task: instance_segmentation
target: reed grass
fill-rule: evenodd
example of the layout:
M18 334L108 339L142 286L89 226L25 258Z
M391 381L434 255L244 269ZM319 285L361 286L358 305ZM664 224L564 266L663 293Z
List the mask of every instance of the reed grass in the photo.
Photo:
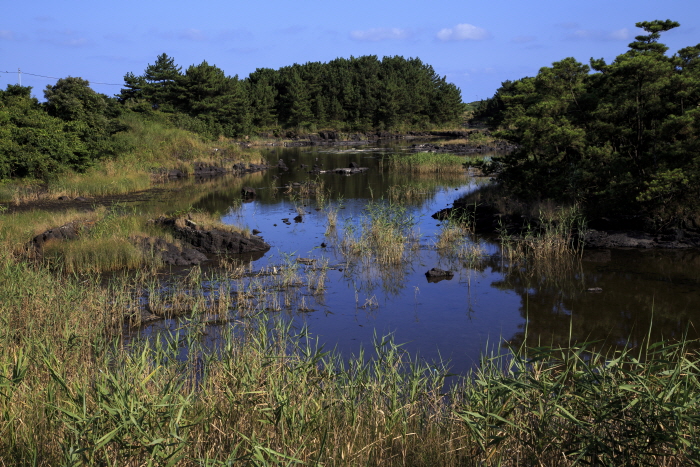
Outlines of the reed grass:
M553 263L568 257L580 257L583 250L583 245L581 233L585 231L585 220L578 206L552 206L548 209L540 208L537 218L538 225L529 227L522 235L509 235L505 233L501 233L501 244L503 257L510 263L529 261L539 264Z
M4 203L19 204L24 201L35 201L41 198L46 191L46 185L44 181L29 178L20 180L0 180L0 202Z
M90 169L82 174L71 172L63 174L55 180L49 182L47 196L51 198L57 198L61 196L75 197L80 196L103 196L128 193L145 190L152 186L152 178L150 174L139 170L131 165L114 163L114 161L106 161L106 162Z
M346 222L344 235L341 244L341 250L349 259L358 258L367 261L375 261L384 265L400 264L404 261L405 251L416 241L416 234L413 230L415 223L407 208L402 205L381 200L376 202L371 202L366 206L365 213L358 222L350 219Z
M389 157L389 165L392 170L413 173L430 173L453 174L462 173L465 171L464 166L465 158L454 154L419 152L421 153L401 154L396 154Z
M93 275L56 275L46 268L18 261L4 252L0 257L0 465L380 465L387 466L556 465L697 465L700 454L698 443L700 378L698 341L649 343L604 354L585 344L563 347L514 348L485 358L472 374L450 377L446 363L428 363L404 351L391 337L376 337L372 345L352 357L323 349L305 328L297 331L283 315L259 312L263 306L275 305L267 281L295 282L294 275L304 275L304 267L289 256L284 274L262 274L228 285L227 275L210 277L197 268L172 288L164 287L151 273L117 277L107 283ZM194 311L159 336L115 340L131 308L141 306L141 290L190 305ZM208 320L232 307L239 317L213 329ZM217 333L219 345L213 352L205 335ZM261 301L251 309L241 309L256 299ZM364 304L373 307L371 295ZM253 295L267 294L263 301Z
M393 202L396 203L400 202L407 203L422 201L431 197L434 196L438 189L434 182L425 181L421 183L410 183L399 185L393 185L388 188L387 194L387 198Z
M490 465L699 465L700 446L696 444L700 419L697 414L699 373L697 364L698 352L689 347L690 342L682 341L677 343L661 342L645 345L635 350L628 348L607 355L591 350L592 345L584 343L563 348L544 347L512 350L506 356L485 359L475 376L475 384L467 386L463 408L457 411L475 444L470 454Z
M44 247L44 259L54 266L61 269L66 273L92 273L136 268L148 263L148 259L157 260L149 257L140 249L125 238L87 238L57 243L49 242Z

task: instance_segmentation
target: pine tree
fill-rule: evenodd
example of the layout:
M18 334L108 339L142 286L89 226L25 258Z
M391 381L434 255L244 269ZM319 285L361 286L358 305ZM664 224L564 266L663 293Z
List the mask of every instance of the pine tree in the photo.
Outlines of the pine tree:
M159 55L154 63L148 65L143 76L145 83L143 87L143 95L150 103L153 109L164 111L172 111L174 98L173 93L173 88L181 74L181 68L174 63L174 59L164 53Z

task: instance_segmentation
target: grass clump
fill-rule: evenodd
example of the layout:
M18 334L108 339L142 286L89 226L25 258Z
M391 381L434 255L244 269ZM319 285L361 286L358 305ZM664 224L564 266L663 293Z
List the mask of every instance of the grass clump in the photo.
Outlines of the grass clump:
M223 223L218 215L201 211L193 210L189 210L186 215L177 216L175 223L178 227L193 227L201 229L209 230L213 229L242 234L244 236L248 238L252 235L250 231L247 227L240 227L235 225Z
M581 233L585 231L585 221L578 206L563 206L541 205L536 221L536 225L529 225L523 234L512 235L502 232L500 239L503 255L510 263L528 261L539 263L551 262L570 257L580 256L583 250L583 243L581 239Z
M83 212L72 209L63 211L56 211L36 210L8 213L0 213L0 244L4 250L15 255L20 255L28 251L28 245L33 237L47 230L73 222L87 223L94 222L102 215L96 211Z
M407 208L401 205L381 200L377 202L370 202L365 209L365 214L356 224L351 220L345 224L345 234L341 243L341 250L348 258L362 258L366 260L375 260L382 265L400 264L404 259L404 253L409 243L415 240L415 234L413 230L415 223Z
M420 153L402 154L396 154L389 157L389 165L392 170L413 173L440 173L451 174L464 173L464 157L452 154L440 153L418 152Z
M148 222L148 218L115 205L110 208L99 207L94 214L96 220L79 224L79 238L74 240L50 241L43 245L42 252L43 259L54 268L62 270L66 273L94 273L124 269L131 269L146 265L156 266L160 265L156 256L150 254L138 245L135 240L140 237L155 235L172 239L171 235Z

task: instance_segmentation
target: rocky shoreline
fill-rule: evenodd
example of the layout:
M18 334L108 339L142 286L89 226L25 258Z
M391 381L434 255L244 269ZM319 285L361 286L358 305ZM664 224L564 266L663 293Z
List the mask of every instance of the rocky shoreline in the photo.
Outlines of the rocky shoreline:
M218 228L203 228L187 218L160 217L149 221L166 229L178 240L178 244L169 242L160 237L133 236L128 240L138 247L146 254L153 255L160 260L163 264L175 266L193 266L209 260L211 256L228 255L257 254L262 255L272 247L259 236ZM90 223L78 222L72 222L62 226L50 229L35 236L28 245L31 256L37 259L43 258L43 247L47 242L66 241L75 240L88 233L91 227Z
M599 219L589 222L589 227L583 232L575 233L582 236L584 247L590 249L619 249L623 248L640 249L677 249L700 248L700 228L671 228L654 231L641 227L639 219ZM452 218L468 219L477 234L494 235L503 232L510 236L520 236L529 230L537 230L540 226L539 219L529 218L522 215L501 213L493 206L485 204L474 204L459 200L451 206L434 213L432 217L439 220L446 220Z

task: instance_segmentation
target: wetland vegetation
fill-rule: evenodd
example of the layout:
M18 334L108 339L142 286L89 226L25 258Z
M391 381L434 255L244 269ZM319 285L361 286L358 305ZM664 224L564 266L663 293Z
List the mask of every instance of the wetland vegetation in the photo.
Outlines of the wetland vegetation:
M675 24L652 21L627 55L608 65L595 61L605 77L585 73L569 60L502 90L475 114L501 120L501 134L520 145L517 153L467 157L401 146L377 147L245 149L223 136L244 135L246 128L300 132L326 126L343 131L422 128L455 121L454 89L418 60L368 57L258 71L243 81L203 62L183 72L164 54L140 76L128 74L119 102L91 92L86 81L68 77L47 90L45 105L31 98L27 88L9 86L0 96L0 177L0 398L0 463L10 465L662 465L700 465L700 377L697 328L700 297L700 256L693 250L666 252L585 250L585 217L615 189L659 221L687 220L692 205L673 184L687 169L653 155L692 149L697 142L695 108L649 122L638 141L638 194L624 176L598 192L582 183L597 165L577 167L595 147L578 128L589 91L639 61L667 68L657 35ZM226 231L248 240L261 235L274 248L247 254L209 254L196 266L165 265L154 246L156 237L179 250L198 247L177 235L178 230ZM672 58L686 100L694 104L697 50L685 49ZM28 209L28 200L89 195L90 200L66 200L47 209ZM499 171L500 186L467 174L466 167L477 165ZM603 145L614 169L632 142ZM186 177L202 167L225 167L236 173L212 178ZM72 236L50 237L36 249L37 235L69 225ZM491 137L478 133L450 144L482 144ZM425 269L445 268L451 275L426 281ZM331 169L360 166L368 169L348 176ZM555 127L562 129L554 143L541 139ZM435 86L426 99L416 97L426 90L407 82ZM671 144L661 138L671 128L679 129ZM648 153L647 136L664 147ZM404 101L395 89L409 89ZM268 171L247 170L264 163ZM98 198L136 192L137 196ZM503 196L503 188L522 197Z
M698 354L693 339L661 343L654 332L619 348L581 340L576 329L568 342L548 341L535 317L523 340L514 335L508 346L481 347L482 361L455 374L447 359L425 358L396 339L403 333L375 334L348 353L315 335L313 321L305 326L301 317L344 308L332 299L338 292L338 277L355 281L354 297L341 296L361 314L389 313L385 296L401 295L417 258L436 253L453 268L460 263L475 288L478 277L467 271L501 267L505 279L527 294L566 284L539 284L543 277L556 282L556 274L531 273L531 260L557 262L523 250L521 256L502 254L495 259L489 246L476 238L469 219L450 218L430 232L417 207L441 193L446 197L467 180L465 174L427 190L423 197L392 201L377 196L398 185L411 186L409 179L392 179L359 202L332 194L340 187L333 179L315 180L316 189L259 190L255 202L242 203L240 189L253 180L262 188L272 174L253 173L242 179L212 180L164 194L164 203L48 213L44 211L4 213L0 292L3 303L0 366L0 408L2 412L0 449L5 463L49 465L153 464L210 465L484 465L572 465L578 463L684 465L697 459ZM275 212L250 225L268 231L284 212L302 213L303 221L289 226L290 232L266 236L269 240L294 237L293 228L315 228L331 249L330 255L303 243L298 253L282 253L256 265L235 256L219 259L218 265L168 272L156 263L143 263L128 274L104 275L79 267L69 270L67 253L53 255L37 263L26 256L26 245L38 229L79 221L92 225L85 238L127 238L135 233L154 234L148 219L176 211L198 225L214 224L220 219L172 202L205 207L214 192L232 208L223 218L245 220L250 208ZM551 208L552 226L567 225L558 216L575 220L577 213ZM315 159L319 152L277 151L287 159ZM580 263L580 252L562 250L555 243L554 253ZM548 238L558 235L568 246L569 230L546 231ZM326 157L357 157L353 150ZM420 178L414 182L417 192L427 183ZM332 175L339 182L350 182L352 177ZM415 293L429 296L425 284ZM314 235L300 232L303 242Z

